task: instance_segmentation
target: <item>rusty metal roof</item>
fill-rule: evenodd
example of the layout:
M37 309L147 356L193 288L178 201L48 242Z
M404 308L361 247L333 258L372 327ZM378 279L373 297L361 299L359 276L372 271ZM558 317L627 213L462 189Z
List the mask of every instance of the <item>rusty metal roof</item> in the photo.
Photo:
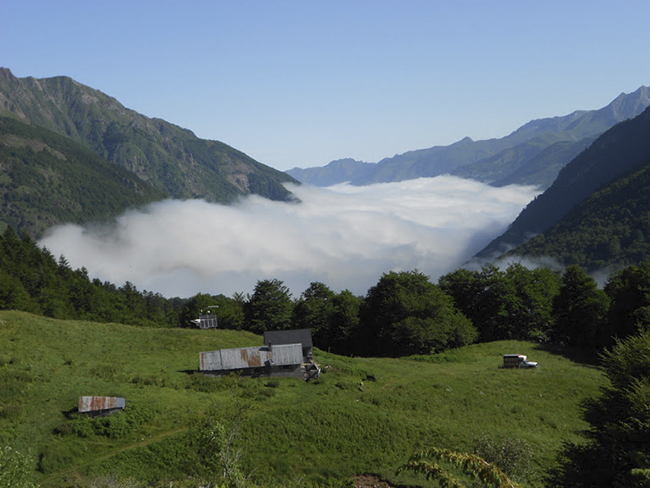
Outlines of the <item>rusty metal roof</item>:
M225 349L200 353L200 371L232 370L270 366L296 365L303 363L302 344L287 344L285 345L274 345L270 348L266 346L231 349Z
M79 399L78 412L87 412L114 409L121 409L125 408L125 398L117 397L87 396L81 396Z

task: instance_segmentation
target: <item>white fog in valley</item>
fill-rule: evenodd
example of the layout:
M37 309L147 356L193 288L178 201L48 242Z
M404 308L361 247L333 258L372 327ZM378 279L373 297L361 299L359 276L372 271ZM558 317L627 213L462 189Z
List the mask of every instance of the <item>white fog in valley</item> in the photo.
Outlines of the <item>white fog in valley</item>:
M359 187L340 185L328 188L318 188L305 185L288 187L302 203L273 202L257 196L244 197L231 207L198 200L179 201L169 200L121 215L112 226L89 226L65 225L51 229L39 244L45 247L56 257L63 255L74 269L85 267L91 277L121 285L130 280L138 289L159 293L167 297L188 297L200 293L231 295L238 292L251 293L258 280L276 278L283 281L296 298L314 281L323 282L336 292L346 289L363 296L387 271L419 269L435 281L439 276L457 268L495 237L500 235L538 191L534 187L515 186L496 188L474 181L447 176Z

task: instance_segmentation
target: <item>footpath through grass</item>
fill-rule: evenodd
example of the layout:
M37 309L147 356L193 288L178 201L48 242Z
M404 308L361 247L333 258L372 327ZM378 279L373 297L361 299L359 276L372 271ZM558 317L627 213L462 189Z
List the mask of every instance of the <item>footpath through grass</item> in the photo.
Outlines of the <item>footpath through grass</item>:
M242 465L258 484L270 486L315 484L345 479L357 474L374 473L402 484L409 478L394 478L395 469L415 450L432 445L471 453L479 437L501 440L519 438L532 448L532 464L524 486L541 486L544 471L551 467L563 440L579 441L578 433L587 426L580 417L580 401L595 395L606 382L599 369L525 342L499 342L474 345L434 356L398 359L348 358L316 351L316 359L324 370L320 380L309 383L293 379L208 378L195 374L200 351L262 344L262 337L244 332L213 330L151 329L112 324L52 320L17 312L0 312L0 445L9 445L34 457L34 480L53 487L69 485L70 472L85 478L114 475L156 482L183 478L192 463L190 431L193 423L214 405L227 423L234 409L246 411L237 444L242 453ZM80 395L123 396L132 412L145 412L136 426L110 431L116 435L76 435L66 414L74 409ZM536 370L506 370L499 368L504 353L521 353L540 363ZM177 436L163 434L182 430Z

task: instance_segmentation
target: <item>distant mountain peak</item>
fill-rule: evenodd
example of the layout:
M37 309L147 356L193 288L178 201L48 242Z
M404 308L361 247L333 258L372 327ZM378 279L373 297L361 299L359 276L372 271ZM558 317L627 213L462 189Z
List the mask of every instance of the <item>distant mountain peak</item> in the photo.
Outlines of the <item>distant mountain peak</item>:
M13 74L9 69L4 67L0 67L0 76L1 76L8 79L13 78L15 78Z

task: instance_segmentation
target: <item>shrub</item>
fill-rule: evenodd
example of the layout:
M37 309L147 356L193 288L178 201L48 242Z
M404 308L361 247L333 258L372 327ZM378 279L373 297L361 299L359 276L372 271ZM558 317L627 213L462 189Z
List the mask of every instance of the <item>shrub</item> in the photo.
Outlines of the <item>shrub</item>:
M533 451L530 445L525 441L517 437L498 440L493 439L488 434L484 434L475 440L474 453L489 462L497 465L498 467L515 481L524 481L530 476Z
M0 488L30 488L35 486L32 483L28 482L27 478L30 471L32 462L30 457L22 454L8 446L0 448Z
M38 464L38 470L43 473L46 474L62 471L67 467L74 463L76 457L67 446L61 443L57 443L56 445L51 445L45 448L40 454Z
M155 415L155 410L151 407L147 405L132 404L123 411L114 412L111 415L98 417L91 417L84 415L75 415L70 422L71 431L81 437L90 437L94 435L100 435L112 438L117 438L122 437L136 430L140 425L153 419ZM69 430L61 425L55 430L61 434L65 434Z

